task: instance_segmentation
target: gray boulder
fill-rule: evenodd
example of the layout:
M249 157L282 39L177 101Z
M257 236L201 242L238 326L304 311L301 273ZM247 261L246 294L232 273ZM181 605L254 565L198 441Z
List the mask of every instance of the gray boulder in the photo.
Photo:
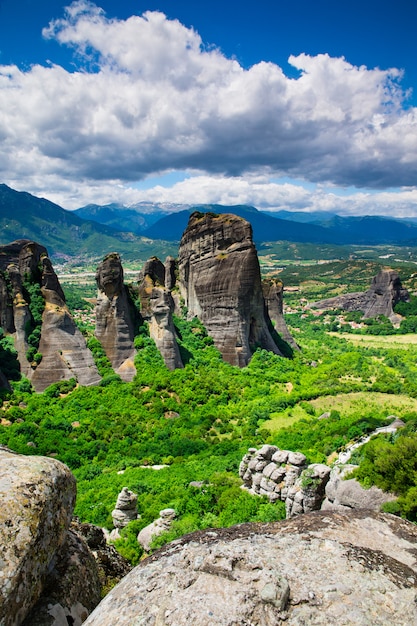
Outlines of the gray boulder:
M168 508L160 511L160 517L156 520L141 530L137 537L137 541L143 548L145 552L149 552L152 540L170 529L173 521L176 517L176 513L174 509Z
M13 626L21 623L30 609L40 597L49 571L54 562L55 555L66 539L75 501L76 489L75 480L68 468L58 461L44 457L27 457L15 454L9 450L0 448L0 494L2 505L0 509L0 559L2 575L0 579L0 625L5 626Z
M320 511L275 524L244 524L229 528L193 533L169 544L140 563L104 599L85 622L84 626L129 626L133 624L174 626L204 626L215 624L220 626L255 625L274 626L282 622L289 626L341 624L359 626L406 626L417 623L417 566L415 556L417 526L395 517L368 511L334 512Z
M396 497L392 494L384 492L375 486L365 490L355 478L345 479L346 475L350 473L356 466L352 465L348 465L342 468L336 466L332 469L329 482L327 483L325 491L325 499L322 505L322 510L343 509L369 509L379 511L384 503L395 499Z

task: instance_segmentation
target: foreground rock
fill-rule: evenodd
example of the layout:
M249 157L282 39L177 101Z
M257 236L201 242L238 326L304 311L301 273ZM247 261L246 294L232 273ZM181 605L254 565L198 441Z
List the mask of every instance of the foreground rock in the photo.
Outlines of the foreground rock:
M101 598L101 577L94 556L82 536L69 528L75 502L76 488L75 479L67 467L58 461L46 457L22 456L0 446L0 497L2 505L0 511L0 626L80 626Z
M221 626L256 625L273 626L282 622L289 626L342 624L352 626L406 626L417 623L416 585L417 569L415 556L417 529L413 524L391 516L366 511L358 512L317 512L272 524L246 524L230 528L194 533L169 544L136 567L100 604L85 622L85 626L127 626L133 624L175 626L217 624Z
M35 242L27 240L19 240L5 246L0 246L0 324L6 333L13 335L22 374L28 377L37 391L42 391L51 384L59 381L74 378L82 385L93 385L99 382L100 378L92 356L65 303L65 297L56 274L48 257L47 249ZM26 281L39 286L44 302L40 332L40 338L37 350L41 360L29 361L27 357L29 349L28 335L34 326L34 320L30 308L31 298Z
M270 321L266 314L261 282L260 269L256 249L252 240L252 229L250 224L242 218L227 214L219 215L208 213L204 214L196 212L190 216L190 220L181 240L179 254L179 281L181 293L190 319L197 316L205 326L226 361L234 365L243 366L247 365L254 349L258 346L275 353L281 354L270 333Z
M398 273L393 270L383 270L374 277L370 287L366 292L352 293L339 296L332 298L319 301L311 304L310 307L324 310L334 308L349 311L361 311L364 318L374 318L382 315L390 319L393 324L399 323L401 320L400 316L396 315L393 310L394 306L401 301L408 302L410 298L407 290L402 285Z
M134 346L135 322L135 309L123 280L124 276L120 256L116 253L109 253L97 268L96 277L98 292L96 310L96 337L101 343L106 354L109 359L114 370L126 382L132 381L136 373L134 359L136 352Z

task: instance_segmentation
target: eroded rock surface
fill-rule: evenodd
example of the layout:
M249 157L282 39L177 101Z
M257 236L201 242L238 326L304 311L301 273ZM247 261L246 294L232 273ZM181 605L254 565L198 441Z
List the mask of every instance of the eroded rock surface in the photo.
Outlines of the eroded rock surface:
M262 289L266 307L270 320L275 324L275 328L277 332L282 338L286 342L294 349L299 350L299 347L289 331L284 318L283 309L283 284L281 281L273 279L266 279L262 281Z
M259 264L255 247L253 243L251 225L245 220L234 215L202 213L195 212L191 215L187 228L182 236L179 253L179 281L181 293L188 311L188 318L198 317L202 322L226 361L234 365L245 366L249 361L253 350L258 346L278 354L281 354L270 333L262 290Z
M128 488L124 487L119 494L116 503L115 507L111 514L115 528L124 528L129 522L138 518L137 506L138 496Z
M5 332L13 334L22 374L28 377L37 391L42 391L51 384L59 381L74 378L82 385L93 385L99 382L100 378L92 356L65 303L65 297L56 274L48 257L46 249L35 242L26 240L20 240L0 248L0 314ZM45 305L42 315L41 334L37 353L42 355L41 363L29 362L27 358L28 348L28 329L31 325L30 297L23 283L26 278L40 286Z
M147 553L149 551L153 539L159 536L170 529L172 523L176 516L175 510L171 508L166 508L168 509L160 510L160 517L140 531L137 538L138 542Z
M172 370L183 366L176 338L175 328L173 322L173 314L175 309L175 305L170 291L164 286L166 273L165 267L160 260L154 257L145 264L143 271L143 276L139 286L139 294L141 306L141 313L144 319L148 321L150 337L155 341L156 345L162 356L167 367Z
M331 469L327 465L315 464L307 466L305 457L302 453L282 450L275 446L266 444L259 449L250 448L243 458L239 468L239 475L243 481L243 488L255 495L265 495L272 503L280 500L286 503L286 517L291 517L320 509L322 503L325 497L325 487L329 479Z
M343 509L367 509L379 511L383 503L396 499L394 495L383 491L374 485L368 489L364 489L356 479L352 478L346 479L346 475L350 473L356 466L352 465L348 465L341 468L337 466L333 468L330 475L330 479L326 486L325 494L326 496L322 505L322 510Z
M255 625L274 626L282 622L289 626L338 624L348 626L408 626L417 622L417 576L416 555L417 529L415 525L395 517L367 511L345 512L324 512L320 511L275 524L246 524L228 528L193 533L169 544L137 566L100 604L85 622L85 626L127 626L136 623L146 626L180 626L217 624L221 626Z
M366 292L352 293L343 295L313 303L310 306L314 308L324 309L338 308L350 311L362 311L364 318L373 318L382 315L390 319L394 324L399 322L401 318L394 313L393 308L400 301L409 301L409 293L402 285L398 273L393 270L387 269L380 272L374 277L370 287Z
M54 565L55 554L65 543L75 501L76 486L74 478L66 466L59 462L50 458L18 455L0 447L0 564L1 568L0 589L0 623L4 626L12 626L20 624L40 596L49 572Z
M97 268L96 277L98 292L96 310L96 337L100 342L116 373L126 382L132 381L136 373L134 359L136 352L134 346L134 334L135 330L134 309L123 279L123 270L120 257L117 253L109 253Z

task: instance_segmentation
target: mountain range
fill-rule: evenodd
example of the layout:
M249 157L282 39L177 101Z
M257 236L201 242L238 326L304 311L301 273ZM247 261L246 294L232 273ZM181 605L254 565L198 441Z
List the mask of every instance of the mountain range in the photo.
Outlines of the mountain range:
M47 247L50 255L58 259L81 257L98 258L114 250L122 254L125 259L146 259L154 253L163 258L166 254L175 254L176 244L181 238L192 212L233 213L251 222L255 243L279 241L341 245L417 245L417 224L411 220L404 220L378 216L344 217L331 213L311 213L282 211L266 213L247 205L224 206L215 204L199 205L163 205L143 203L128 207L119 204L99 205L91 204L74 211L69 211L43 198L39 198L28 193L16 191L4 184L0 184L0 244L5 244L16 239L30 238Z

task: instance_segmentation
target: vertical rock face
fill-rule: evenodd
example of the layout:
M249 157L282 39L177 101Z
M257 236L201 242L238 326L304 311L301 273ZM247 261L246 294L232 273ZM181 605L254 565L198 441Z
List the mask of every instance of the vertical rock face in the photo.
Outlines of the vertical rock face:
M153 258L145 264L143 271L143 278L139 286L139 294L141 305L141 313L144 319L149 322L149 330L150 334L161 354L167 367L172 370L183 367L176 338L175 329L172 318L175 306L171 293L164 285L165 279L165 267L159 259Z
M20 240L0 248L0 268L1 272L0 287L0 315L6 332L13 333L22 373L28 377L37 391L43 391L48 385L61 380L67 380L74 377L80 384L87 385L96 384L101 380L91 354L66 305L64 295L45 248L34 242L26 240ZM29 346L27 341L28 327L31 323L30 298L23 282L27 280L40 286L45 305L42 315L41 332L38 351L42 356L40 363L30 363L26 357Z
M132 307L129 295L123 281L123 270L120 257L116 252L107 255L97 269L96 278L98 293L96 309L96 337L101 343L105 352L111 363L113 368L121 377L125 381L131 381L136 373L134 362L135 353L134 344L134 321L132 313Z
M394 323L399 322L401 318L394 313L393 309L396 304L401 301L408 302L410 298L407 290L402 286L400 278L397 272L389 268L378 273L373 279L369 289L365 292L350 293L312 303L310 307L323 309L340 308L349 311L362 311L364 318L373 318L382 315L388 318Z
M275 329L284 340L293 348L299 350L299 347L290 333L286 324L283 314L283 285L282 281L269 279L262 281L262 289L268 314L270 319L275 325Z
M252 228L247 221L234 215L201 214L197 212L192 214L181 241L179 255L179 267L180 289L190 318L197 316L203 323L226 361L234 365L245 366L249 361L253 350L258 346L280 355L280 353L269 331L262 291L260 271L256 250L252 240Z

